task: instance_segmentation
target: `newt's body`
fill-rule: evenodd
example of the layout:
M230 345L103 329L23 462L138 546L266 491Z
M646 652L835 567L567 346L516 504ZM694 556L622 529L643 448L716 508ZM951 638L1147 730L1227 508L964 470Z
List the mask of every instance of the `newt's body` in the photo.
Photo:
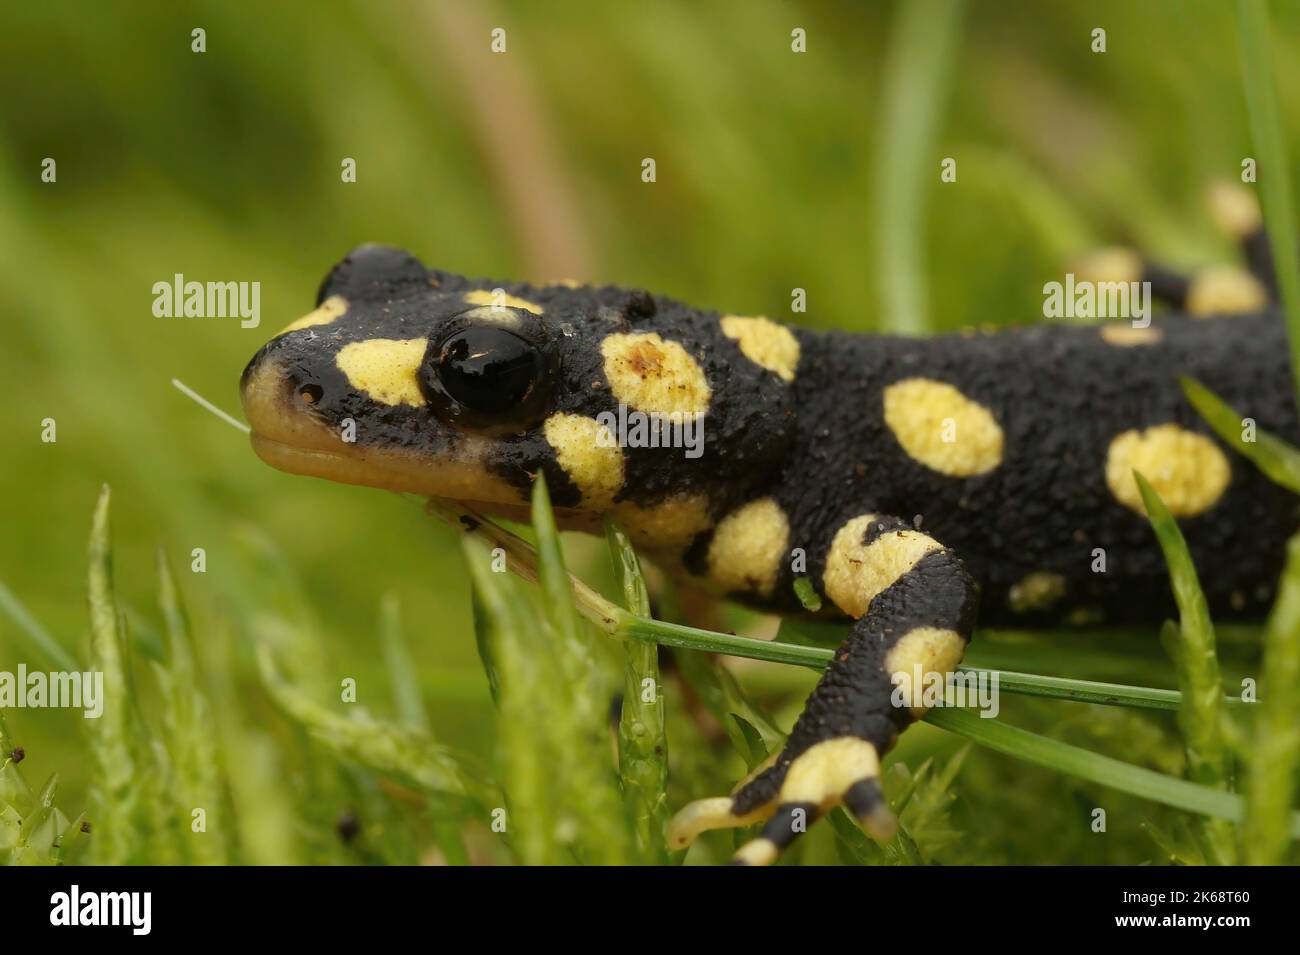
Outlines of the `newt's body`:
M325 279L316 309L266 345L245 370L242 397L260 457L286 471L470 502L486 512L520 516L536 473L545 473L562 526L593 530L608 512L666 569L748 602L780 611L799 611L793 580L808 577L827 605L855 621L782 753L731 797L694 803L677 816L669 837L683 845L702 829L769 819L764 835L740 851L740 861L768 862L813 816L842 802L877 835L892 825L878 785L879 759L921 710L893 705L894 674L954 669L977 620L1146 622L1170 613L1165 566L1142 510L1132 471L1142 471L1181 522L1214 612L1259 617L1271 601L1286 538L1298 527L1292 500L1215 439L1181 395L1178 375L1196 376L1260 427L1300 441L1283 327L1276 314L1158 319L1145 331L1116 321L1103 326L1057 326L916 340L791 330L765 319L722 315L635 290L476 282L430 269L398 250L369 245L353 252ZM620 439L608 426L634 412L703 416L703 454Z

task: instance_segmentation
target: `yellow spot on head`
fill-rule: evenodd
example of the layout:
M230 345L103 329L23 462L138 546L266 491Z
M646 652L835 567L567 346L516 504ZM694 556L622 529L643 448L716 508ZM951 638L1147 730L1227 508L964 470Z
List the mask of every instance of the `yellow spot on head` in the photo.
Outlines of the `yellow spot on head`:
M1249 273L1235 266L1213 266L1205 269L1195 276L1187 294L1186 309L1191 316L1201 317L1211 315L1230 315L1257 312L1268 305L1268 294L1262 284Z
M354 389L365 392L376 402L389 405L404 404L418 406L425 405L425 400L419 388L416 375L428 344L424 338L406 340L374 339L350 343L342 348L336 356L336 363Z
M633 542L639 546L658 551L681 550L699 533L711 525L709 501L704 495L678 495L645 508L630 501L621 501L614 509L614 517L627 531Z
M927 555L942 549L933 539L918 531L887 530L869 545L863 546L862 541L870 525L879 518L875 515L862 515L848 522L836 533L828 554L824 576L824 592L843 612L855 618L865 613L874 597L889 587Z
M787 382L793 381L800 356L800 347L797 339L790 330L781 325L761 317L744 317L729 315L721 318L720 322L722 330L727 337L736 340L741 351L749 360L774 373Z
M622 451L610 430L592 418L566 413L556 413L547 418L544 425L545 437L556 453L558 463L581 492L583 507L593 510L603 510L611 505L616 494L621 490L624 480L624 463Z
M1047 610L1065 595L1066 579L1060 574L1042 571L1037 571L1027 575L1009 589L1007 601L1011 610L1016 613L1025 613L1037 610Z
M708 552L708 579L724 591L757 594L761 596L769 596L775 585L781 562L788 546L789 524L785 513L772 498L763 498L748 503L724 517L715 530Z
M1135 327L1129 324L1108 324L1101 327L1099 335L1102 339L1109 344L1121 347L1127 347L1157 344L1163 340L1164 336L1162 331L1153 327Z
M348 308L348 302L340 295L334 295L329 297L314 310L291 323L281 330L280 335L310 327L328 324L345 314Z
M483 289L470 291L464 294L463 299L467 304L481 306L495 306L519 308L537 315L543 314L543 308L526 300L503 292L499 295L492 290Z
M700 366L681 344L661 338L657 333L616 334L607 335L601 344L605 373L615 398L629 408L648 413L691 413L708 411L711 389Z
M1175 517L1189 517L1204 512L1217 502L1229 484L1231 469L1226 456L1208 437L1169 423L1141 430L1126 431L1113 439L1109 447L1105 464L1106 481L1113 495L1124 505L1141 514L1146 513L1133 470L1142 473Z
M1111 282L1122 282L1126 283L1140 281L1143 269L1140 256L1132 250L1120 247L1106 247L1088 254L1073 263L1072 269L1077 279L1096 283Z
M991 413L949 384L925 378L910 378L888 386L883 395L885 421L907 454L931 469L952 477L967 477L985 473L997 467L1002 461L1004 440L1003 432Z

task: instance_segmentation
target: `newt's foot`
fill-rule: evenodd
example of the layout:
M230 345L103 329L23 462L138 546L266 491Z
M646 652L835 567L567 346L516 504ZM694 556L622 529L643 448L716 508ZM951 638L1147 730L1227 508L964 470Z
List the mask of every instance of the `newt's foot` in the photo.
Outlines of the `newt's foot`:
M839 804L846 807L870 835L879 840L891 838L897 824L883 796L879 780L879 757L872 743L852 737L839 737L815 744L794 757L785 753L742 783L732 796L693 801L676 814L667 827L666 838L673 850L685 849L702 832L714 829L743 827L767 820L761 835L742 846L732 859L732 864L769 864L816 820Z

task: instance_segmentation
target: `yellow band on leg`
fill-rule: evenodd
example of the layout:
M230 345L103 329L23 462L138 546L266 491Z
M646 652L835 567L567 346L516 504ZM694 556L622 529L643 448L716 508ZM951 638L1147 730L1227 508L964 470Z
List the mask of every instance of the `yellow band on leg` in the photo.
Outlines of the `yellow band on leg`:
M732 863L742 865L769 865L776 861L779 855L779 849L772 841L764 837L759 837L745 844L732 857Z
M779 803L809 803L827 808L837 802L841 794L851 785L861 779L878 777L880 769L879 758L875 749L869 742L853 737L840 737L815 744L793 761L781 790Z

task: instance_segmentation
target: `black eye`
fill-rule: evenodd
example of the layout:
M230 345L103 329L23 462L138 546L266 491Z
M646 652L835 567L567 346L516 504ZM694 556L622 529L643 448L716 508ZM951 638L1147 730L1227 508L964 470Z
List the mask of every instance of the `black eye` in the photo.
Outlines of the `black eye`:
M440 417L450 423L478 430L506 432L521 430L538 422L546 413L552 367L546 344L532 341L523 327L518 330L500 324L455 322L430 344L419 372L420 386Z

